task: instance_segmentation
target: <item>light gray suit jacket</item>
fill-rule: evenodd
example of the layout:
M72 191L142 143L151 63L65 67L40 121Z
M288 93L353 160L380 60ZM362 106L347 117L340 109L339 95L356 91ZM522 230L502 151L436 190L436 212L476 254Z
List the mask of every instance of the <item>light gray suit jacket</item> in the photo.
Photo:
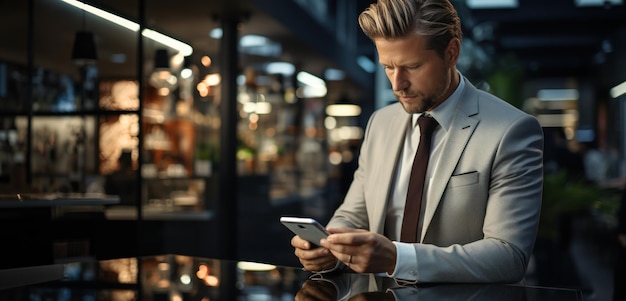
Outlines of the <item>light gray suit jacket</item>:
M486 92L477 89L467 80L449 129L448 138L444 141L439 164L433 172L424 215L420 244L414 244L417 266L413 267L417 282L517 282L523 279L535 242L540 213L543 179L543 132L536 118ZM328 223L328 227L347 226L384 234L386 209L393 189L396 166L402 150L407 122L411 116L404 111L399 102L374 111L367 125L353 182L344 200Z

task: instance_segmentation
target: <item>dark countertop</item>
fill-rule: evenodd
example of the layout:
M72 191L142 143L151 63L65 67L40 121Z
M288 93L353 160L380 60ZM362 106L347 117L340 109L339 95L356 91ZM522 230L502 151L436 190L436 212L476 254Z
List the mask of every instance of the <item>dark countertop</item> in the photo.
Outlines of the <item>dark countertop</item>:
M265 263L217 259L176 255L160 255L137 258L126 258L102 260L87 257L74 259L48 266L30 267L20 269L0 270L0 300L43 300L51 297L55 300L64 295L63 300L241 300L433 300L582 300L581 291L571 289L495 284L433 284L403 285L393 279L367 274L358 274L349 272L337 273L320 276L304 271L299 267L277 266Z

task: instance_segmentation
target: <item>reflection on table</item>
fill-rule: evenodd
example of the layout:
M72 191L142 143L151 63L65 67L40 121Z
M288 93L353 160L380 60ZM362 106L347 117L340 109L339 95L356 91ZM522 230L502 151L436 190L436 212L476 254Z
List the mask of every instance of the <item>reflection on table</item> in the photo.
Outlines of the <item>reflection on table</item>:
M224 260L176 255L161 255L138 258L126 258L107 260L98 260L90 258L82 258L54 265L55 269L45 266L20 269L0 270L0 300L207 300L399 300L582 300L581 292L569 289L519 286L498 284L428 284L410 285L385 277L378 277L372 274L359 274L347 272L318 275L304 271L299 267L287 267L255 262ZM59 273L58 265L63 266L63 273ZM38 284L35 279L41 279Z
M460 284L443 283L417 284L410 284L403 281L384 277L379 277L371 274L341 273L332 275L313 275L303 282L300 290L296 293L295 300L374 300L389 300L402 301L417 300L438 301L442 300L467 301L474 300L487 301L504 300L511 301L522 300L527 301L550 300L583 300L581 292L573 289L567 289L498 284L472 284L468 283Z

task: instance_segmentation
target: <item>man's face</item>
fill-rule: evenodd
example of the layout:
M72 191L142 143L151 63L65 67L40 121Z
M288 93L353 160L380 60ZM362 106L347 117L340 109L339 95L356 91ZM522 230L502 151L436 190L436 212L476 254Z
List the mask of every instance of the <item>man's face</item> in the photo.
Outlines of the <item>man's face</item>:
M408 35L410 36L392 40L375 39L374 43L377 49L380 63L383 67L392 86L393 92L408 113L419 113L431 110L448 97L456 87L456 79L455 66L458 56L458 43L454 39L448 46L442 59L435 51L426 49L426 38L418 35Z

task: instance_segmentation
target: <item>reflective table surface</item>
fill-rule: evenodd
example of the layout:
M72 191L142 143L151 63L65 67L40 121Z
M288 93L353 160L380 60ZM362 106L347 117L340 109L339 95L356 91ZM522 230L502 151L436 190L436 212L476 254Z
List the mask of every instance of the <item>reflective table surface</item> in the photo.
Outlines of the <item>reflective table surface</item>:
M149 257L100 260L90 258L78 258L45 266L37 266L5 270L0 270L0 300L170 300L174 301L191 300L211 301L220 300L507 300L583 300L581 291L571 289L494 284L425 284L411 285L402 283L386 277L378 277L372 274L359 274L347 272L317 275L304 271L299 267L276 266L266 263L226 260L175 255L162 255Z

